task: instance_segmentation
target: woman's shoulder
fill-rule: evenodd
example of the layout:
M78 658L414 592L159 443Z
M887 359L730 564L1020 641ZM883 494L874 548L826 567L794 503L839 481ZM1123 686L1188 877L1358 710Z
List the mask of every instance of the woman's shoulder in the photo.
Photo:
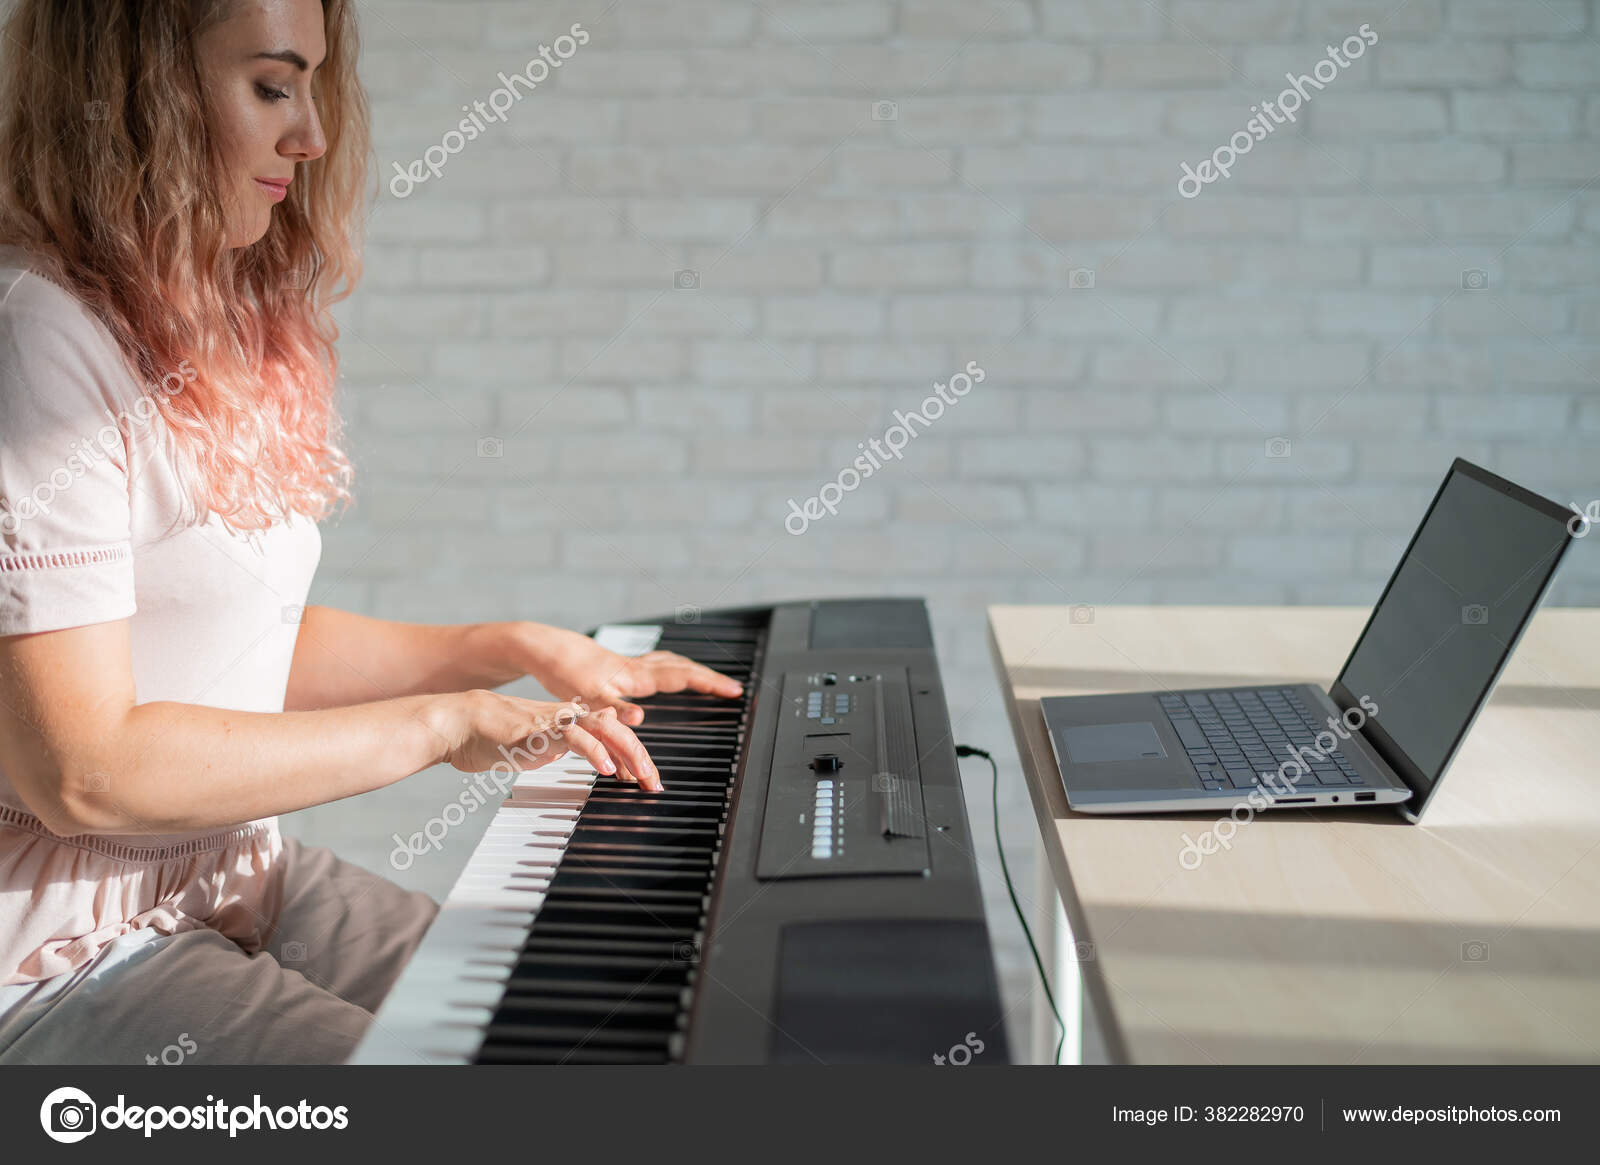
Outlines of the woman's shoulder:
M12 244L0 244L0 315L9 321L37 322L59 332L78 331L89 333L98 332L98 321L80 298L47 273L47 268L28 254L22 247Z
M18 246L0 244L0 397L12 397L16 388L27 386L35 397L48 381L52 396L71 397L73 385L98 400L123 402L137 395L137 387L109 329L78 296L53 279Z

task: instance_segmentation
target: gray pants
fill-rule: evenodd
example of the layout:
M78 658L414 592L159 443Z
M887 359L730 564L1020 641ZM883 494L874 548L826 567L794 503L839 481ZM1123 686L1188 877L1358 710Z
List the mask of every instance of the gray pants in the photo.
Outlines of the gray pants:
M43 982L0 987L0 1064L342 1063L351 1052L438 911L432 899L341 860L328 851L284 839L285 902L268 949L251 957L216 931L201 929L165 935L143 929L118 937L82 968Z

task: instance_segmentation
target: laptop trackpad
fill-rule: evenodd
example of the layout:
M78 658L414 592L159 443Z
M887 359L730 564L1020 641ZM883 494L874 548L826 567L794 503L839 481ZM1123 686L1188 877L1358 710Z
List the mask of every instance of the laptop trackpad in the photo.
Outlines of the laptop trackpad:
M1063 729L1060 735L1072 764L1080 764L1159 759L1167 756L1153 724L1149 722L1126 723L1076 726Z

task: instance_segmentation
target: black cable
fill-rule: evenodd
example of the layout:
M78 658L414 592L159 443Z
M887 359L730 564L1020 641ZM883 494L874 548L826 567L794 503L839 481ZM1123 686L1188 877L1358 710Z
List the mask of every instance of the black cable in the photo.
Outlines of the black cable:
M1066 1027L1052 993L1044 965L1025 917L1016 895L1006 860L999 825L998 784L999 778L998 765L987 751L972 746L956 745L957 757L977 756L989 762L993 773L992 798L994 817L994 833L1005 883L1013 907L1026 939L1042 984L1043 989L1060 1032L1053 1062L1059 1064L1065 1040Z

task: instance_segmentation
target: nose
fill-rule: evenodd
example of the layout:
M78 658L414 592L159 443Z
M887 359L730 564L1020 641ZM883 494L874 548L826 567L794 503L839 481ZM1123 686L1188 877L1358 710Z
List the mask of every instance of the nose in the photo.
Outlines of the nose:
M308 96L304 102L302 115L296 119L280 143L279 153L298 162L310 161L320 157L326 152L327 145L316 103Z

